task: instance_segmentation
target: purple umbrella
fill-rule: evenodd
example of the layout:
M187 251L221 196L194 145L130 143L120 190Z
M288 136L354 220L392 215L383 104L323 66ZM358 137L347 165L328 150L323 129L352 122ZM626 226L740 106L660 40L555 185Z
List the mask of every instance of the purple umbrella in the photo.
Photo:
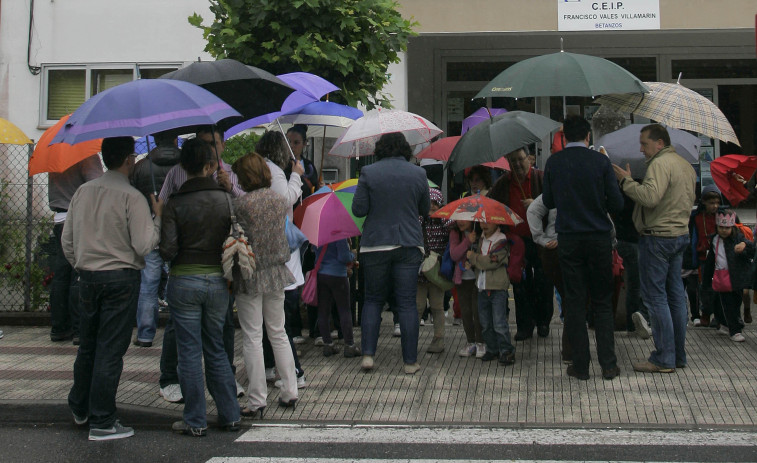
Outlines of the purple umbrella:
M122 84L97 94L82 104L70 117L63 128L50 144L63 142L73 144L99 138L122 136L142 136L176 128L215 124L224 119L241 115L226 103L208 91L196 85L182 81L166 79L143 79Z
M463 120L462 127L461 135L465 134L469 130L473 127L486 120L489 120L491 117L508 112L506 109L498 108L491 108L488 112L486 108L482 107L477 110L472 114L468 117Z
M294 72L292 73L277 75L276 77L296 90L289 95L282 105L280 110L255 117L244 121L228 129L224 135L226 139L244 130L273 122L281 116L285 114L290 114L300 108L310 103L319 101L321 97L331 92L340 90L339 88L330 82L314 74L303 72Z
M295 72L276 76L283 81L296 90L301 92L306 95L310 96L314 100L318 100L326 94L340 90L337 86L323 78L313 74L304 72Z

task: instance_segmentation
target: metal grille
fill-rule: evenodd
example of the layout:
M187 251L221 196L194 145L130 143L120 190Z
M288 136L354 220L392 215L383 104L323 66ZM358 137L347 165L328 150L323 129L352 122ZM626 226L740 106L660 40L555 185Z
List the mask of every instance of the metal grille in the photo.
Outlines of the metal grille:
M52 240L53 214L48 207L47 192L47 174L36 175L32 178L28 177L28 161L33 151L33 145L14 145L0 144L0 311L31 311L48 310L49 293L48 287L51 277L51 255L55 253L54 239Z

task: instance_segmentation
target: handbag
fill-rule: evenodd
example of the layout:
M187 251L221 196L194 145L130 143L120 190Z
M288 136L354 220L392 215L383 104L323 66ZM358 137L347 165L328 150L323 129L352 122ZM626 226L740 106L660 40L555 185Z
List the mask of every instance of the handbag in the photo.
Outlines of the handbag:
M712 282L712 289L717 292L729 292L733 291L729 273L727 269L715 269L714 272ZM722 240L719 240L716 246L715 253L716 251L715 259L715 263L717 260L718 252L721 246Z
M317 278L317 274L326 251L328 244L326 244L322 248L317 261L313 269L307 272L302 291L301 298L304 303L311 306L318 306Z
M285 225L285 231L289 247L290 254L296 250L300 249L304 243L308 241L306 237L298 227L292 223L292 222L287 215Z
M231 225L229 235L223 243L222 260L222 265L224 277L229 281L233 281L235 275L245 281L251 280L256 267L255 256L251 248L242 228L237 221L231 201L230 197L227 193L226 197L230 211Z
M619 277L623 276L624 267L623 260L618 253L617 249L612 249L612 272L614 277Z
M440 274L441 262L440 255L434 251L430 251L429 255L423 260L421 267L421 271L427 280L444 291L448 291L454 287L454 283Z
M450 244L448 243L445 250L444 254L442 255L440 267L440 272L443 277L449 280L452 280L454 276L455 264L451 257L450 250Z

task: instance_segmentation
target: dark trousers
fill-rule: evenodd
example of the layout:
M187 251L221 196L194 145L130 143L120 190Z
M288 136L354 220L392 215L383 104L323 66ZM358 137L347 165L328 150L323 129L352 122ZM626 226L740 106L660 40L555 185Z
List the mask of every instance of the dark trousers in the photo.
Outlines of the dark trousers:
M742 332L745 325L741 316L741 306L743 302L742 293L742 289L730 292L715 292L714 302L715 316L719 323L728 327L730 336Z
M352 318L350 308L350 300L349 281L347 277L342 277L318 274L317 286L318 296L318 320L319 330L323 339L325 344L331 344L332 341L330 331L332 306L335 304L337 309L339 322L346 346L354 343L352 328Z
M639 258L638 247L638 243L619 240L617 244L617 250L619 255L623 260L624 272L624 282L626 289L626 298L625 302L627 331L635 331L632 319L632 314L637 311L641 313L645 320L649 321L648 311L641 301L640 290Z
M160 377L159 382L161 389L171 384L179 384L178 371L177 373L178 359L176 337L172 318L169 311L169 317L164 332L160 362ZM233 311L234 301L233 295L230 295L223 330L223 345L233 373L235 374L236 370L234 363L234 344L235 328Z
M699 319L701 318L700 311L699 283L698 281L699 277L697 273L693 273L682 279L683 281L684 287L688 297L691 316L691 320Z
M551 320L554 308L553 303L553 287L548 281L538 254L538 247L530 237L523 237L525 248L525 259L524 264L525 278L519 283L512 283L515 302L517 331L526 334L532 333L535 326L548 326Z
M298 289L285 291L284 310L285 308L285 328L289 337L296 337L302 335L302 322L299 303L300 299L300 287L296 288Z
M563 310L568 341L570 345L572 362L576 372L587 374L590 360L588 334L586 320L587 293L591 300L591 309L594 314L596 343L599 363L604 370L615 368L617 361L614 350L614 323L612 309L613 278L612 269L612 245L609 237L605 240L560 240L559 248L560 264L565 283L565 293L562 297Z
M264 361L265 368L272 368L276 366L275 359L272 346L266 332L265 324L263 324L263 332L262 341ZM302 376L304 372L300 363L295 345L293 342L292 336L288 336L290 347L292 351L294 361L297 374L298 377Z
M55 239L56 253L52 270L54 272L51 284L50 293L51 327L51 334L62 334L70 331L77 336L79 332L79 290L77 274L65 257L61 244L61 237L64 224L60 223L53 227Z
M141 276L139 270L125 269L119 270L94 272L80 271L80 304L81 308L80 331L80 343L74 365L74 383L68 397L68 402L71 409L77 416L88 416L90 428L109 428L116 419L116 394L123 367L123 357L129 345L136 314Z

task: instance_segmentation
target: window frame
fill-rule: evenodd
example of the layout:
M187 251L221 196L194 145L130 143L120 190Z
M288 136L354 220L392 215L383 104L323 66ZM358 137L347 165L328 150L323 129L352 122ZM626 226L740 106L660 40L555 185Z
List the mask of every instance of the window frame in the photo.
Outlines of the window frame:
M94 63L45 63L41 64L42 74L40 93L38 120L38 129L43 130L53 126L60 119L48 119L47 116L49 96L48 92L49 88L49 75L50 71L68 70L85 72L85 88L84 101L89 100L92 87L92 71L103 70L119 70L130 69L132 72L132 80L136 80L141 70L150 69L180 69L185 63L181 61L175 61L171 62L122 62L104 63L100 62Z

